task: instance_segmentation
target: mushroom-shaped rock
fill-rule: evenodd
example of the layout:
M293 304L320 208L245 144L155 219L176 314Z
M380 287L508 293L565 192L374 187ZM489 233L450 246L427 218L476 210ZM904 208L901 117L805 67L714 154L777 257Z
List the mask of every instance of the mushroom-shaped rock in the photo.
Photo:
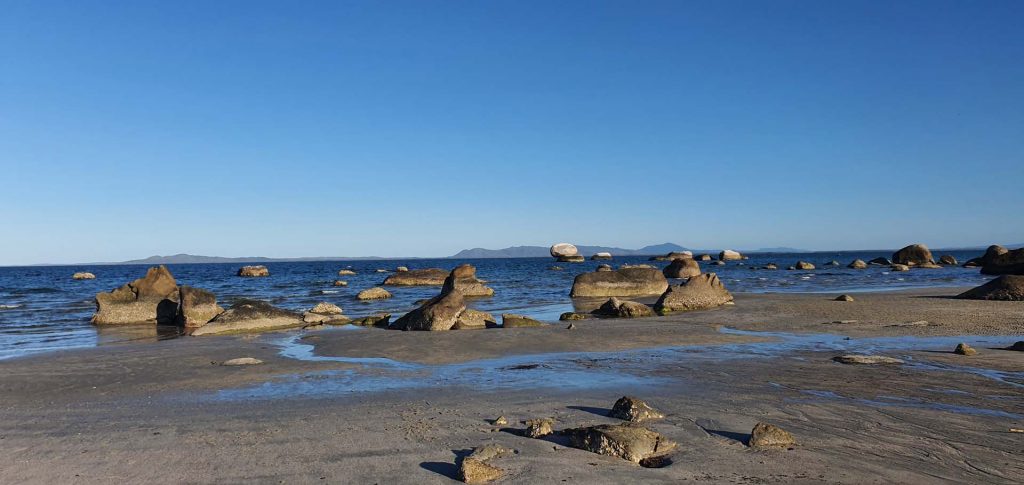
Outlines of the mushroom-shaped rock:
M221 334L270 331L298 327L304 325L301 315L274 307L266 302L255 300L239 300L227 310L218 315L205 325L194 330L191 335L195 336Z
M603 316L623 318L637 318L654 316L654 311L648 306L641 303L630 301L623 301L613 296L597 309L592 314Z
M87 272L77 272L72 275L72 280L87 280L94 279L97 277L93 273Z
M643 460L666 453L676 448L676 443L655 432L640 426L631 424L620 424L618 425L601 425L569 429L562 432L568 436L573 447L599 454L618 457L638 464Z
M211 292L197 288L182 285L179 290L180 299L177 314L177 321L179 325L188 328L197 328L203 326L218 315L224 312L223 308L217 305L216 296Z
M608 416L632 422L641 422L651 420L664 418L663 414L654 409L641 399L631 396L624 396L615 402Z
M981 271L982 274L993 275L1002 275L1006 274L1013 275L1024 275L1024 248L1010 250L997 255L993 255L985 261Z
M243 277L266 277L270 275L269 270L265 266L259 265L254 266L244 266L238 270L237 275Z
M691 278L681 285L668 287L656 303L654 307L655 311L663 314L672 312L698 310L713 308L733 301L733 297L724 286L715 273L706 273Z
M167 268L162 266L148 268L146 275L110 292L104 292L96 294L97 309L91 321L97 325L146 323L173 324L176 319L179 296L176 281Z
M796 440L790 433L779 427L768 423L758 422L753 428L748 445L753 448L782 448L792 446L796 444Z
M608 271L585 273L575 276L570 295L572 297L641 296L661 294L668 287L668 283L662 272L655 268L625 267L615 271Z
M578 255L578 249L573 245L569 243L558 243L551 246L550 251L550 255L555 258L567 257L574 256Z
M893 254L892 258L893 264L901 264L911 266L919 265L925 263L934 263L933 257L928 247L923 244L915 244L904 247Z
M454 290L439 295L429 300L423 305L401 317L392 324L391 328L401 330L437 331L451 330L455 325L460 315L466 308L464 299L460 291Z
M443 283L442 293L456 289L460 291L463 296L471 297L490 296L494 295L494 290L484 285L484 282L476 278L476 268L469 264L462 264L452 270L450 274L446 277Z
M522 315L508 313L504 313L502 316L502 327L507 328L541 327L547 325L542 322L536 320Z
M1002 275L982 285L960 294L958 298L968 299L987 300L1024 301L1024 275Z
M847 267L851 269L866 269L868 265L866 262L860 259L856 259L850 263Z
M803 261L799 261L793 266L798 270L813 270L815 269L815 265L811 263Z
M383 285L390 286L442 286L450 273L442 269L434 268L418 269L395 273L389 276L383 281Z
M393 295L384 288L377 287L373 287L359 292L356 297L359 300L373 300L391 298Z
M676 259L673 259L669 265L663 269L663 273L666 278L688 278L702 274L701 273L701 269L698 262L691 258L680 258Z
M611 253L607 252L598 252L591 256L591 260L609 260L613 259Z
M744 258L739 252L727 249L719 253L719 261L741 260Z

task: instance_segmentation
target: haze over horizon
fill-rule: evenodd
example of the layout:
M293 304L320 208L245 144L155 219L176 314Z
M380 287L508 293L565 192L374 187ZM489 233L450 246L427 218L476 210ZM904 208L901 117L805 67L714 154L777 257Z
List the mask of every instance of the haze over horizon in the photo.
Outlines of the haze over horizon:
M936 248L1024 243L1024 41L1024 2L758 3L606 2L369 3L185 2L77 3L12 1L0 19L0 206L0 265L126 260L180 253L226 256L450 256L460 250L569 242L633 248L669 241L695 248L795 247L811 250L896 248L919 241Z

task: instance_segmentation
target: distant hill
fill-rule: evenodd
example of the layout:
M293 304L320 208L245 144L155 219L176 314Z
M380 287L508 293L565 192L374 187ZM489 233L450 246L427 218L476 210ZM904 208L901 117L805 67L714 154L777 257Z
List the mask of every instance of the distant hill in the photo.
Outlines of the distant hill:
M115 263L97 263L101 264L196 264L219 263L258 263L281 262L326 261L343 260L364 260L385 259L378 257L312 257L290 258L246 257L222 257L181 254L166 256L157 255L146 258Z
M492 249L476 248L463 250L448 258L454 259L499 258L515 258L550 257L549 247L537 246L517 246L501 249ZM674 251L682 251L687 248L671 243L652 245L637 249L629 249L612 247L577 245L580 255L589 256L599 252L610 252L613 256L650 255L659 255Z

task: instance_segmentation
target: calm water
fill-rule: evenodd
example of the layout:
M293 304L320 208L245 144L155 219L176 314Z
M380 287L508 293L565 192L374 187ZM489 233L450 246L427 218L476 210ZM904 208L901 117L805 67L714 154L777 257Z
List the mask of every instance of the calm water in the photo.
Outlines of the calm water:
M268 263L270 278L241 278L234 275L240 264L167 265L179 283L212 290L225 307L238 298L263 299L283 308L302 311L323 300L340 305L351 318L384 311L398 315L412 309L415 301L436 295L439 287L390 287L393 299L365 302L356 301L355 296L360 290L380 284L387 275L375 271L404 265L412 269L434 267L449 269L464 261L476 265L478 277L488 281L496 296L472 300L470 306L493 313L516 312L553 322L561 312L573 309L568 294L575 275L593 270L600 262L558 263L565 271L549 271L555 263L549 258L465 260L443 259ZM95 308L94 294L118 287L145 274L146 265L100 265L90 266L0 267L0 358L66 348L173 337L175 329L158 329L152 326L131 326L119 328L96 328L88 322ZM890 257L890 252L847 252L843 253L755 254L748 260L718 266L701 263L705 270L716 272L732 292L814 292L859 291L930 287L975 286L989 280L976 269L949 268L892 273L885 267L870 267L866 270L849 270L844 266L857 257L866 261L879 256ZM810 261L820 268L814 271L752 270L771 261L784 268L799 260ZM72 281L71 274L77 271L90 271L98 277L94 280ZM647 263L647 257L619 257L610 263ZM981 254L977 252L951 252L960 262ZM352 268L358 275L337 277L338 269ZM336 278L349 281L348 287L333 287ZM835 259L843 266L824 266ZM651 262L663 268L668 262Z

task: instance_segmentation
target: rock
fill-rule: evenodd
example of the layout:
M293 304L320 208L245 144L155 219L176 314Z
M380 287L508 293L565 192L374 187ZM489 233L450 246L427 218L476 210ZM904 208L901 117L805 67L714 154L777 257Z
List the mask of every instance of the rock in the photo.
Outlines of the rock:
M606 252L598 252L591 256L591 260L610 260L612 259L612 255L610 253Z
M97 310L92 318L92 324L101 325L147 323L174 324L177 316L179 295L176 281L167 268L162 266L148 268L146 275L110 292L101 292L96 295Z
M497 327L497 322L493 315L489 313L468 308L458 315L455 325L451 328L456 330L493 328Z
M768 270L777 270L778 268L778 266L774 263L769 263L765 265L763 269Z
M577 328L574 322L572 322L565 328L568 330L573 330Z
M580 449L603 455L615 456L638 464L642 461L651 457L664 454L676 448L676 443L655 432L634 424L620 424L618 425L600 425L570 429L563 432L569 436L571 446Z
M645 402L636 397L630 396L624 396L616 401L609 415L610 417L632 422L640 422L664 418L664 415L654 409Z
M632 318L649 317L654 316L654 311L649 307L641 303L629 301L620 301L617 297L613 297L608 300L599 308L593 312L596 315L623 318Z
M752 430L748 445L753 448L783 448L792 446L796 444L795 438L788 432L777 426L761 422L758 422Z
M958 295L958 298L968 299L985 300L1024 301L1024 276L1020 275L1002 275L984 284Z
M923 244L915 244L904 247L893 254L892 258L893 264L901 264L909 266L919 265L925 263L930 263L934 264L934 259L929 249Z
M720 261L741 260L743 259L743 256L738 252L731 250L727 249L720 252L718 258Z
M358 318L348 322L353 325L367 327L388 328L390 324L390 320L391 314L386 313L374 315Z
M393 295L389 292L383 288L377 287L373 287L359 292L356 297L359 300L369 300L384 299L391 298Z
M890 267L890 271L897 272L903 272L911 270L909 269L911 268L907 265L901 264L894 264Z
M663 273L666 278L688 278L702 274L701 273L701 269L698 262L691 258L681 258L672 260L670 264L665 268L663 269Z
M554 420L549 418L540 418L523 421L526 427L523 433L524 436L532 438L540 438L552 434L553 430Z
M348 282L346 281L340 280L336 280L335 282L334 280L333 286L340 287L344 287L348 286Z
M404 266L398 266L395 271L398 272L407 272L409 271L408 267Z
M873 259L868 262L869 264L874 265L891 266L893 263L889 260L883 257L879 257Z
M656 267L652 265L648 264L622 264L619 269L631 269L640 268L655 269Z
M326 315L339 315L343 313L342 308L334 304L327 302L320 302L310 309L309 312L314 313Z
M956 266L959 264L955 257L951 255L942 255L939 259L939 264L943 265L952 266Z
M504 313L506 314L502 314L502 328L538 327L545 326L546 324L531 318L516 314Z
M385 279L382 284L388 286L442 286L450 273L442 269L434 268L427 269L418 269L392 274Z
M990 256L987 251L985 260L981 271L982 274L991 275L1024 275L1024 248L1009 250L1000 254L994 254Z
M510 423L509 422L506 417L502 415L492 421L492 424L496 426L506 426Z
M856 259L850 263L847 267L851 269L866 269L868 266L868 264L862 260L858 259Z
M565 312L560 315L559 320L562 321L570 321L583 320L587 318L587 315L583 313L569 312Z
M261 265L255 266L244 266L238 270L237 275L243 277L266 277L270 275L269 271L266 267Z
M868 355L853 355L851 354L834 357L833 360L840 363L847 364L872 365L897 364L903 364L903 360L899 359L882 356Z
M443 283L442 294L457 288L463 296L472 297L492 296L494 293L493 289L485 286L483 281L476 279L476 268L469 264L462 264L452 270L450 274L446 277Z
M688 258L693 259L693 253L690 251L682 251L680 252L670 252L665 255L661 256L655 256L648 259L651 261L671 261L677 259ZM710 258L709 254L708 256L709 260Z
M349 269L341 269L343 270L339 270L337 274L340 276L356 275L357 273L356 272Z
M469 457L477 459L481 461L488 461L495 458L499 458L513 455L516 451L496 444L489 444L475 448L469 456Z
M557 266L550 266L552 267L547 268L552 271L561 271L565 270L561 267Z
M655 311L662 314L680 311L702 310L717 307L733 301L733 296L728 292L715 273L708 273L693 277L681 285L668 287L656 303L654 307Z
M720 260L719 261L715 261L713 264L717 266L725 266L727 262Z
M312 324L325 324L338 325L348 323L352 320L342 314L342 310L339 306L326 302L320 302L303 315L303 321Z
M569 243L558 243L550 247L550 255L555 258L574 256L578 255L578 249L573 245Z
M93 273L85 272L77 272L72 275L72 280L85 280L94 279L97 277Z
M702 261L709 261L714 260L712 256L708 254L702 254L694 258L695 260Z
M224 312L223 308L217 305L216 297L212 292L183 285L179 289L179 301L176 318L178 325L188 328L198 328L206 324L218 315Z
M974 348L965 343L959 343L954 350L955 354L967 356L975 355L977 352Z
M972 258L963 265L965 267L980 267L992 262L998 257L1010 251L1006 248L999 245L992 245L987 248L985 254L979 257Z
M1012 346L1007 347L1007 350L1016 351L1024 351L1024 341L1018 341L1011 345Z
M222 366L234 366L255 365L262 364L263 361L255 358L247 357L237 358L228 360L221 363Z
M586 273L575 276L570 295L572 297L638 296L660 294L668 287L668 283L662 272L654 268L621 268L616 271L610 271Z
M834 299L835 301L852 302L855 300L852 296L845 294L839 296Z
M390 272L389 270L385 269L380 269L380 268L375 270L376 273L386 273Z
M390 328L400 330L431 331L444 331L451 330L457 322L460 315L467 309L461 292L454 290L439 295L429 300L423 305L416 309L407 313L392 324Z
M827 263L827 265L832 266L839 266L841 265L838 261L834 260L830 261L832 262Z
M798 270L814 270L816 266L811 263L803 261L799 261L793 266Z
M925 262L919 264L915 266L915 268L928 269L940 269L943 267L940 265L935 263L929 262Z
M601 264L597 266L596 271L601 272L609 271L613 271L613 269L610 265L606 264Z
M301 316L295 313L277 308L265 302L256 300L239 300L227 310L218 315L205 325L194 330L191 335L196 336L235 333L272 331L302 326L305 325Z
M459 479L465 483L470 484L479 484L486 483L501 478L504 474L503 470L477 459L470 457L465 457L460 459L458 464L459 470Z
M585 262L587 260L581 255L575 255L571 256L559 256L557 259L558 262L579 263Z

